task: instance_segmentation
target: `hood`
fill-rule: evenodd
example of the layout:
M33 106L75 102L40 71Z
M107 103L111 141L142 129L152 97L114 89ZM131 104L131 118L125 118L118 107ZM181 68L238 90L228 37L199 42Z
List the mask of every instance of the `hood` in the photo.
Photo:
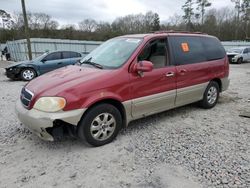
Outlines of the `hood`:
M60 95L64 92L66 91L70 91L72 89L76 89L77 86L81 85L81 90L83 89L87 92L98 88L94 88L96 87L102 87L102 85L98 84L93 84L97 82L102 82L104 78L108 76L112 76L108 73L115 70L107 70L92 68L76 66L67 66L48 73L41 76L33 80L27 84L26 88L35 94L35 96L55 96Z
M227 52L227 55L232 55L230 56L234 55L235 56L236 55L240 55L240 53L232 52Z
M6 69L13 67L20 66L18 65L24 64L28 64L33 63L33 61L25 60L27 61L22 61L15 63L12 64L6 67Z

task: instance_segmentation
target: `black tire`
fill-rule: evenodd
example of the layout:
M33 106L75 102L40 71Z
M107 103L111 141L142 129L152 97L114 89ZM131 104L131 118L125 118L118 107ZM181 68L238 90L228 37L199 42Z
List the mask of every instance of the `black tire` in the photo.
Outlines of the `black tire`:
M205 109L209 109L214 107L217 103L219 98L219 86L217 82L213 81L211 81L207 87L204 93L203 98L199 103L200 106ZM212 93L212 97L211 94L211 92ZM217 92L215 93L212 92Z
M95 106L88 110L84 115L78 125L77 132L78 136L82 141L86 140L90 145L95 146L101 146L109 143L113 141L122 127L122 117L118 109L112 105L103 103ZM108 125L108 118L110 118L109 121L112 122L111 119L115 119L115 123L112 125L113 124ZM108 117L107 118L105 124L104 116ZM103 138L108 134L107 138ZM109 129L114 129L112 130L107 130ZM99 138L95 138L95 136L97 137ZM106 134L103 133L106 132Z
M243 63L243 59L241 58L240 57L237 61L237 64L242 64Z
M25 68L21 71L20 76L20 78L25 81L30 81L36 77L37 75L35 70L31 68Z

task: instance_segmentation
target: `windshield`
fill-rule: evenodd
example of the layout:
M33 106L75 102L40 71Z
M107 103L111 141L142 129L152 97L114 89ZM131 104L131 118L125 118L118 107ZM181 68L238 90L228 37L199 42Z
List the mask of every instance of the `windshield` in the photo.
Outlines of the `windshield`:
M114 38L116 39L112 39L105 42L94 50L89 54L82 59L81 62L83 65L85 61L86 62L91 60L91 62L98 64L105 68L117 68L124 64L129 58L142 41L142 39L136 38Z
M47 55L49 54L46 52L41 55L33 59L33 61L40 61L42 59Z
M229 49L228 52L239 53L240 55L243 51L243 49Z

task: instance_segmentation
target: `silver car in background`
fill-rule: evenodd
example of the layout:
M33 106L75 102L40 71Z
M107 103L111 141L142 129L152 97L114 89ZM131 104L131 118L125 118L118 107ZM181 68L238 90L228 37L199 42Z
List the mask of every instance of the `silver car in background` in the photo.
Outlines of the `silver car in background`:
M238 48L234 48L230 49L227 51L227 55L229 59L230 64L231 63L235 63L240 64L244 62L250 61L250 47L240 47Z

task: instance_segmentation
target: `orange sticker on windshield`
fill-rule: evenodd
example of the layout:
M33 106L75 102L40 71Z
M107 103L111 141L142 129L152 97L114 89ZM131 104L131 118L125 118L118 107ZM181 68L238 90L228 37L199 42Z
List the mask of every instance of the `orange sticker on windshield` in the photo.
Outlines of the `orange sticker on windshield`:
M181 45L183 52L189 52L189 47L188 43L182 43Z

